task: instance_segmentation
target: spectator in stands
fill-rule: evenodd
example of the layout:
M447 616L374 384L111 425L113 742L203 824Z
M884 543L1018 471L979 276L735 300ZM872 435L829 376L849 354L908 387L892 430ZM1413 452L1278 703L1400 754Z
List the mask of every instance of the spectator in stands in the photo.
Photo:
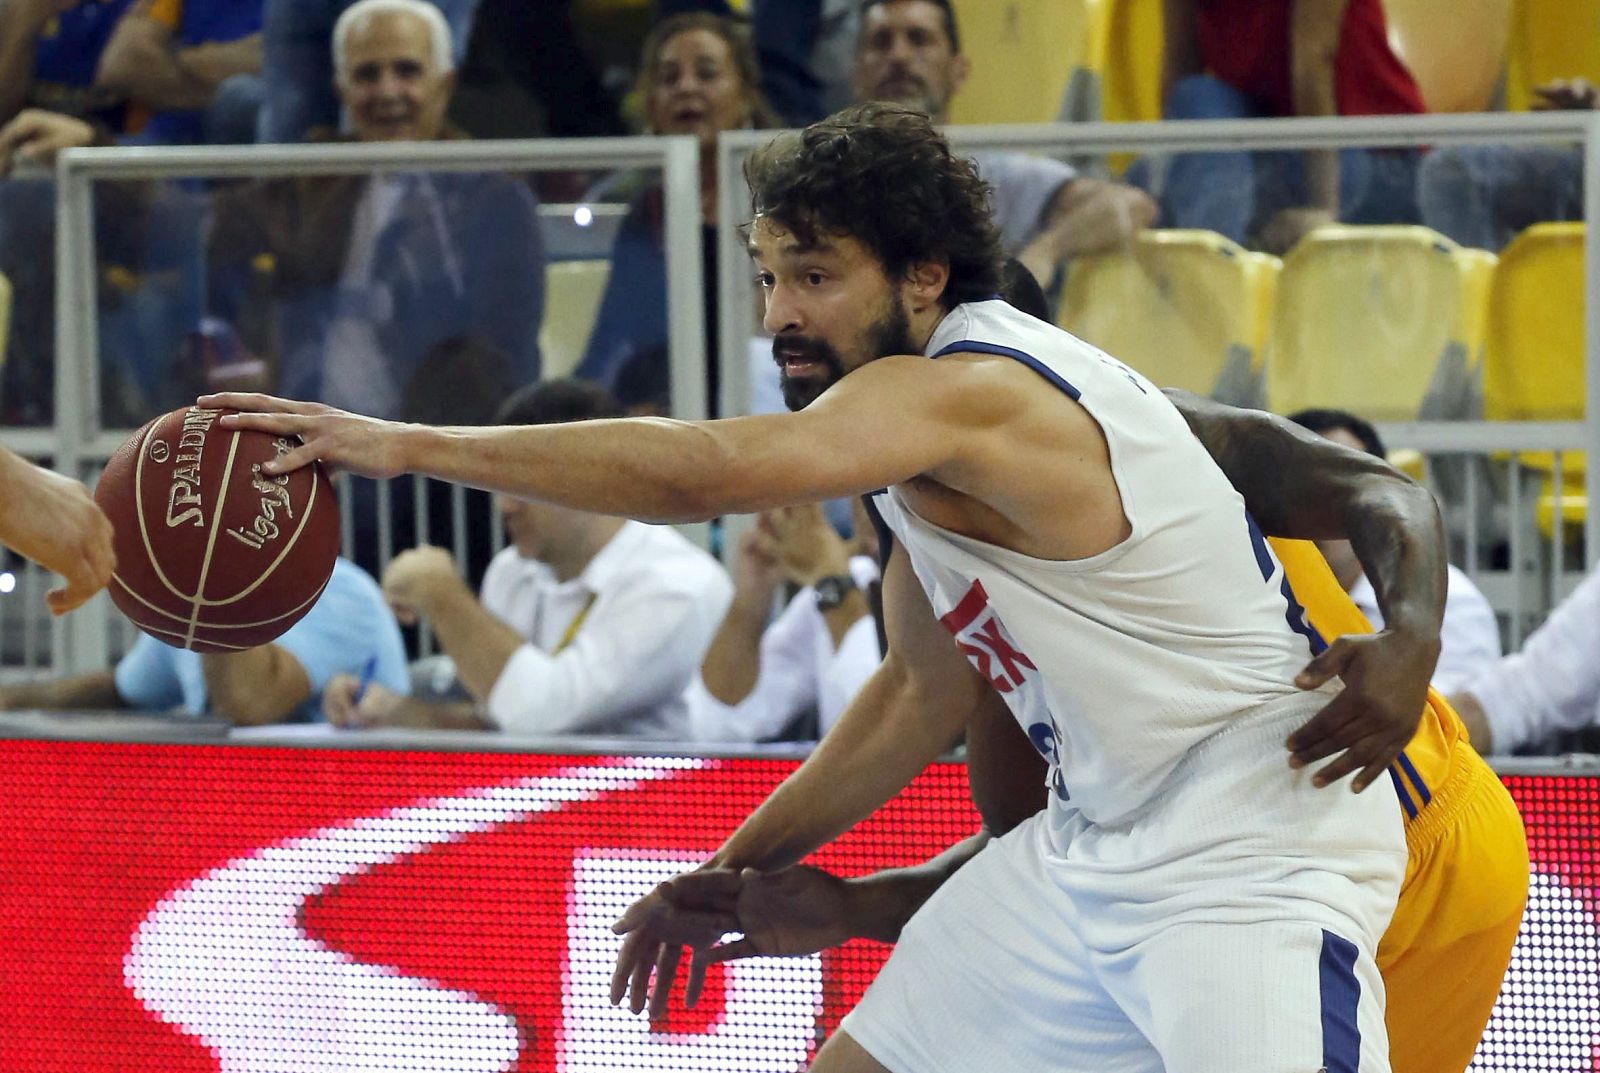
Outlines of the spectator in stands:
M742 30L729 20L709 13L689 13L666 18L651 31L642 54L638 85L648 134L696 135L700 143L700 195L709 406L717 407L717 360L718 344L716 207L717 203L716 142L722 131L773 127L777 121L760 94L755 54ZM635 200L617 235L607 285L578 374L618 390L620 402L630 407L659 400L667 394L667 282L662 192L655 184Z
M0 127L25 108L38 108L86 119L99 120L114 132L123 130L123 98L94 81L101 54L131 0L0 0Z
M116 94L138 102L151 112L137 140L157 144L236 144L253 142L261 94L261 30L263 0L210 0L198 3L181 0L138 0L121 18L100 59L95 82Z
M982 177L994 187L993 206L1006 253L1016 256L1042 283L1049 283L1063 259L1117 247L1154 221L1157 206L1144 191L1131 186L1079 176L1073 167L1050 158L1012 152L986 151L973 154ZM937 122L948 123L950 102L969 75L969 60L960 52L958 29L950 0L869 0L863 6L854 75L856 102L890 101L925 112Z
M689 726L683 695L731 598L732 586L720 564L672 529L501 496L499 500L511 544L492 561L476 599L444 549L422 546L396 557L383 577L384 593L403 621L425 617L449 661L440 664L441 675L423 684L431 697L448 697L457 682L467 701L408 699L374 686L357 703L351 676L330 684L325 707L330 721L347 726L419 726L496 729L527 736L582 734L687 741ZM603 389L580 381L558 380L527 388L508 400L499 417L503 424L544 424L618 416L621 410Z
M328 44L341 17L359 0L268 0L264 14L262 70L264 97L257 129L257 141L271 143L301 142L313 129L338 125L343 92L335 93L337 57L330 57ZM440 35L445 50L429 64L435 72L452 70L461 58L468 39L477 0L432 0L431 4L447 21L446 33Z
M1501 656L1499 626L1488 600L1465 573L1453 565L1448 565L1446 602L1441 637L1441 651L1431 684L1446 694L1464 685ZM1388 457L1381 439L1371 424L1353 414L1333 409L1307 409L1291 415L1289 419L1333 442L1382 458ZM1377 631L1384 627L1375 592L1347 540L1318 541L1331 569L1352 600Z
M1164 0L1165 44L1162 67L1163 113L1167 119L1241 119L1254 117L1421 114L1426 108L1414 79L1388 44L1382 0ZM1215 230L1234 240L1282 253L1315 227L1336 221L1359 224L1417 222L1415 185L1418 151L1407 149L1348 149L1340 151L1268 152L1229 151L1181 154L1161 163L1142 161L1135 174L1159 197L1166 226Z
M246 186L218 200L211 240L211 327L233 370L256 367L258 380L293 398L318 399L375 416L461 423L486 420L510 391L539 377L538 331L542 316L544 263L536 203L526 184L499 173L396 174L273 179ZM425 141L460 138L443 120L451 84L449 29L438 9L420 0L361 0L343 13L333 35L339 94L350 125L349 133L313 132L310 140ZM276 307L276 321L262 315L263 303Z
M1507 754L1547 744L1565 732L1588 735L1587 751L1593 751L1600 725L1600 663L1595 658L1596 637L1600 637L1600 571L1592 571L1573 593L1553 610L1545 622L1526 639L1521 650L1490 664L1449 698L1469 730L1472 743L1482 754Z
M1583 220L1583 150L1581 146L1484 144L1437 146L1421 162L1418 178L1418 197L1423 223L1463 245L1498 252L1520 231L1539 222ZM1552 82L1536 89L1541 107L1548 110L1593 110L1600 106L1600 89L1582 78Z
M837 534L820 505L797 506L764 513L740 541L733 564L735 594L687 696L692 734L699 741L748 742L782 739L816 740L827 731L881 661L877 629L867 591L879 579L872 527L858 501L854 513L854 538L848 542ZM776 620L771 618L774 595L784 583L799 587Z
M370 671L371 681L401 693L409 688L401 634L372 577L341 558L322 594L307 615L271 644L235 653L205 654L174 648L143 634L113 669L0 688L0 709L137 709L147 711L180 709L195 717L207 715L241 726L318 720L324 690L335 675Z

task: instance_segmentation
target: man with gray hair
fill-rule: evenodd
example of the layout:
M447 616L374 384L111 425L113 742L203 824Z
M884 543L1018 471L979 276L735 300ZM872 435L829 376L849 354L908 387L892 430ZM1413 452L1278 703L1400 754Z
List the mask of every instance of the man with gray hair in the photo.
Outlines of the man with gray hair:
M250 185L219 202L211 239L210 335L238 359L221 362L295 397L322 399L375 415L482 421L513 388L537 380L544 262L535 201L526 184L499 173L404 173L276 179ZM341 15L331 35L335 81L344 117L343 130L313 130L310 141L431 141L463 138L444 119L453 83L449 26L438 9L422 0L360 0ZM262 317L262 298L271 298L276 318Z
M312 128L335 124L341 100L334 95L336 56L330 57L327 45L331 37L336 40L335 53L339 52L337 28L356 5L352 0L274 0L265 7L262 75L266 88L265 101L258 121L257 140L263 142L300 142ZM431 4L419 1L415 7L427 7L436 15L438 25L432 35L433 42L443 42L441 54L435 57L435 71L453 71L463 52L478 0L435 0Z

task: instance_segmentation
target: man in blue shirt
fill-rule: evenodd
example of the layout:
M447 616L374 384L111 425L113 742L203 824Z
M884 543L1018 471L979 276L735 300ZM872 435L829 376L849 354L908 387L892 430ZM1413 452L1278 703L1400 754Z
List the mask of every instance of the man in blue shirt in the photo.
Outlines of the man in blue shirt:
M401 693L410 691L406 658L398 626L375 581L356 565L340 558L325 591L304 618L272 644L237 653L205 654L174 648L143 634L114 669L0 689L0 709L181 709L193 716L209 715L239 726L320 720L321 692L331 677L340 672L361 675L371 666L369 680Z

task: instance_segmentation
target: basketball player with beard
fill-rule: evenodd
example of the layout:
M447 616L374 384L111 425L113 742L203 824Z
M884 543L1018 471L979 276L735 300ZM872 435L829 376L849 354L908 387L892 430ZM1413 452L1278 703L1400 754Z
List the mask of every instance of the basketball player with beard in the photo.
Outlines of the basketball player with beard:
M1105 354L997 299L999 252L982 182L922 114L870 104L777 139L748 158L754 217L748 233L792 413L696 423L646 419L541 428L439 429L375 421L322 406L249 395L209 396L203 404L249 410L225 423L304 438L275 471L318 459L374 477L411 471L582 509L673 522L870 492L898 545L884 582L889 654L836 728L711 859L714 868L782 868L871 813L955 741L976 711L1006 709L1047 763L1048 804L964 865L920 907L869 994L818 1054L814 1070L1262 1071L1389 1070L1383 987L1374 958L1406 870L1404 815L1396 786L1356 794L1384 774L1416 730L1437 648L1444 573L1438 510L1425 492L1397 479L1365 503L1367 517L1399 519L1388 539L1357 540L1386 615L1383 634L1343 638L1312 658L1318 641L1256 521L1170 401L1145 379ZM643 930L624 944L622 984L642 1006L652 970L669 976L682 952ZM1314 505L1284 535L1349 535L1350 518Z

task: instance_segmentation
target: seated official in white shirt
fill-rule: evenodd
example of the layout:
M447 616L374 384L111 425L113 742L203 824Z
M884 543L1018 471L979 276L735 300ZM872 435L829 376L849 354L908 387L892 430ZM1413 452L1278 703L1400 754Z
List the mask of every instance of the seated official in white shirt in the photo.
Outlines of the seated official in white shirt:
M402 621L425 617L449 662L446 666L470 699L456 702L402 697L372 686L356 697L357 683L348 679L329 684L325 705L329 721L342 725L494 729L531 738L574 734L688 741L689 723L683 695L732 596L732 585L721 565L673 529L502 496L499 502L511 543L490 562L478 598L467 588L447 550L426 546L397 555L383 575L384 594ZM603 389L580 381L552 381L519 391L501 410L501 424L543 424L617 416L619 408Z
M1465 573L1453 565L1448 565L1446 602L1441 635L1441 650L1431 684L1446 695L1466 685L1502 655L1498 623L1489 601ZM1387 452L1373 425L1348 412L1329 409L1311 409L1292 414L1289 419L1333 442L1383 458ZM1377 631L1385 625L1375 592L1347 540L1318 541L1325 559L1355 605Z
M1449 697L1469 731L1472 744L1483 754L1506 754L1545 741L1559 733L1600 727L1600 662L1596 658L1597 641L1600 637L1600 571L1593 571L1524 642L1522 649L1489 665L1461 691Z
M868 593L879 577L872 526L858 504L854 512L854 538L847 543L833 528L820 504L764 512L741 540L734 561L735 595L687 696L692 733L697 741L743 743L784 739L813 741L825 734L882 660L878 632ZM774 596L784 582L800 587L781 613L772 619Z

